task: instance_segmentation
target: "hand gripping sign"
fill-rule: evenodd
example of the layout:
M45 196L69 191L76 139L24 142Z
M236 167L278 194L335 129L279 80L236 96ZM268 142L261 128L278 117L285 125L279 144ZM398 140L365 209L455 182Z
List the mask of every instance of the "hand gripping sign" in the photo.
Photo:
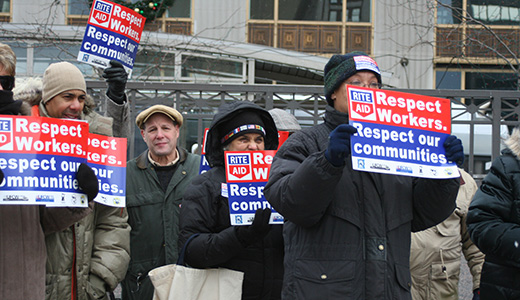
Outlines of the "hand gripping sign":
M4 181L0 183L0 204L42 204L50 206L67 206L84 207L88 205L86 195L80 191L75 175L80 164L87 162L88 124L83 121L67 120L52 118L12 116L0 116L0 167L4 174Z
M349 104L349 123L357 128L357 133L351 136L351 149L353 166L354 170L391 174L430 178L454 178L460 176L456 164L447 161L443 144L450 133L451 127L451 108L449 99L431 97L386 90L377 90L346 85Z
M145 22L145 18L138 13L124 6L105 0L94 0L92 6L81 47L78 56L77 60L86 63L103 68L105 68L109 65L109 61L113 59L120 61L123 65L130 78Z
M263 192L265 185L267 182L271 164L276 151L274 150L267 150L265 151L225 151L225 162L227 183L222 183L222 196L227 197L230 211L231 225L252 225L256 209L271 208L272 212L270 220L270 224L283 224L283 217L273 209L265 198Z

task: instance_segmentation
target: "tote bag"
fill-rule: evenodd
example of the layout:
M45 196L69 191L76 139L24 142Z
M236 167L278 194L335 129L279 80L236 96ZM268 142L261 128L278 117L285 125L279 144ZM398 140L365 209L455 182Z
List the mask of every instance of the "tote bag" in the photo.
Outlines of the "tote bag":
M153 300L240 300L242 293L243 272L222 268L200 269L192 268L185 266L184 259L185 250L189 242L199 234L195 234L190 237L182 248L177 264L173 264L167 265L153 269L148 274L151 281L155 289L154 292Z

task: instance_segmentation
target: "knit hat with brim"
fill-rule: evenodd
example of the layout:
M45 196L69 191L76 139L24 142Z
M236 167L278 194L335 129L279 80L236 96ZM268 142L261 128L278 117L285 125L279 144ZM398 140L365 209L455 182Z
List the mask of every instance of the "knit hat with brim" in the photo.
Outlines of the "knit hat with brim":
M358 72L364 70L371 71L375 74L377 79L380 84L382 83L381 77L381 73L376 62L370 57L363 52L357 51L342 55L333 55L324 68L324 90L327 102L330 106L334 107L331 96L334 92L344 81Z
M51 63L44 73L43 78L42 101L44 104L60 93L70 90L80 90L86 93L86 83L82 73L76 66L68 62Z

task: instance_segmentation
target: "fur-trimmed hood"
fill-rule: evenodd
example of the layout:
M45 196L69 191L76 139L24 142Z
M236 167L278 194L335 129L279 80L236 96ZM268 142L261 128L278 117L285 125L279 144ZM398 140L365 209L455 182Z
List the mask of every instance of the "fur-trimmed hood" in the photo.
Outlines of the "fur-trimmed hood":
M507 147L517 159L520 159L520 128L516 127L515 127L512 132L510 136L504 141L504 143Z
M42 99L42 91L43 85L42 78L38 77L34 77L30 78L25 78L18 80L17 78L15 86L13 90L13 96L14 100L21 100L28 104L31 107L35 105L39 105ZM83 112L87 114L94 110L95 106L95 101L91 96L87 94L87 96L84 107Z

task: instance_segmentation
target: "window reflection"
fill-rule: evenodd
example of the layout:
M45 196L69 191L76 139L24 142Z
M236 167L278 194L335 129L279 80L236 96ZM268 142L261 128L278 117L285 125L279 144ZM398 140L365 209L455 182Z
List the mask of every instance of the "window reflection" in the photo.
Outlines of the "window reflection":
M320 21L341 21L342 1L338 0L318 1L312 0L279 0L279 20Z
M270 19L274 19L274 0L251 0L250 3L250 18L253 19L265 19L269 20Z
M88 0L68 0L68 14L71 15L89 15L90 11L90 5Z
M467 0L468 2L467 6L468 14L477 21L479 21L489 25L520 25L520 1L516 0L489 1L485 0Z
M460 24L462 17L462 0L438 0L437 11L437 24Z
M133 77L139 80L140 79L145 79L151 77L174 77L175 63L175 56L173 53L169 53L157 51L143 50L138 52L134 65L132 78Z
M9 13L10 11L10 0L0 0L0 12L3 13Z
M182 55L182 77L189 77L196 80L209 81L218 81L219 78L234 79L232 78L243 80L244 76L243 67L243 62L228 60L211 58L209 57L196 56Z
M494 73L472 72L467 72L465 81L466 89L481 89L504 90L516 90L518 83L518 78L516 74L512 73Z
M191 0L175 0L172 5L166 11L166 17L171 18L190 18L191 16Z

